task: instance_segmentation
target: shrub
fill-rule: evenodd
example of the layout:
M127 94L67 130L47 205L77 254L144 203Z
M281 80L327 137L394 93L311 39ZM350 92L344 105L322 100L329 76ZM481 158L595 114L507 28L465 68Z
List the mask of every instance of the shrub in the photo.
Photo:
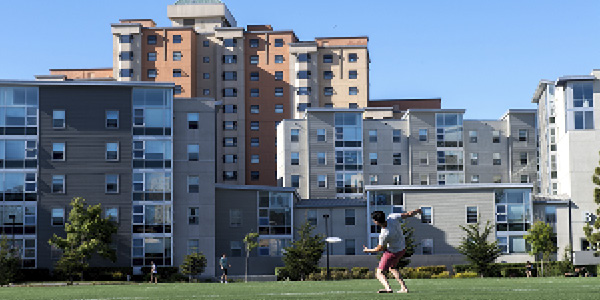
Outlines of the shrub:
M431 278L434 279L446 279L451 278L449 271L444 271L438 274L435 274L431 275Z
M373 271L368 271L367 273L363 274L363 279L373 279L375 276Z
M312 281L320 281L324 279L324 277L319 273L311 273L307 278L307 280Z
M275 275L277 276L277 280L280 281L285 280L291 276L288 273L286 268L284 267L276 267L275 270Z
M365 267L353 267L351 270L351 278L357 279L361 279L365 276L363 275L366 274L369 272L369 268Z
M447 271L446 266L444 265L438 265L436 266L427 266L417 267L416 270L419 271L423 271L428 272L432 274L439 274L443 272Z
M479 275L477 273L473 272L465 272L461 273L457 273L454 277L455 278L477 278Z

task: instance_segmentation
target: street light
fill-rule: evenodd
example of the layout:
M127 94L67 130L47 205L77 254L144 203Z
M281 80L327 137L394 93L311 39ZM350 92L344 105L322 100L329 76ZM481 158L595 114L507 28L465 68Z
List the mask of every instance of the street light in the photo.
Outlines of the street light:
M325 220L326 232L327 238L325 239L327 248L326 249L327 252L326 257L327 280L330 280L330 275L329 252L329 244L332 243L338 243L342 241L339 237L329 237L328 224L328 220L329 216L330 215L326 214L322 216Z

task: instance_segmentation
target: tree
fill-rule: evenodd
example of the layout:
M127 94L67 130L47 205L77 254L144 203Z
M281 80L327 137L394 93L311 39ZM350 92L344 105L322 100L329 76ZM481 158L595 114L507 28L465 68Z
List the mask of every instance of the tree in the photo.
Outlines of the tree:
M21 262L18 249L14 247L14 240L13 244L9 244L9 242L6 236L2 235L0 238L0 285L5 285L13 282L16 278L21 266Z
M295 280L303 279L308 275L316 271L318 263L322 256L325 246L324 234L311 235L315 227L306 222L298 228L297 227L299 238L289 247L285 248L285 252L283 256L283 261L285 265L284 270L290 277L290 279Z
M501 255L501 250L498 245L497 241L490 242L488 239L493 230L493 226L489 220L486 223L485 227L481 230L480 216L477 223L460 227L466 234L466 236L462 238L461 243L457 248L460 253L466 256L467 260L469 260L481 277L488 273L490 269L490 265Z
M68 220L65 226L66 237L60 237L55 234L49 241L50 245L62 250L62 256L56 264L57 269L69 277L69 280L72 284L74 275L79 274L83 280L83 272L88 266L88 260L95 254L113 261L117 260L115 251L111 249L112 235L117 232L117 225L112 221L107 218L102 218L102 209L100 204L94 205L86 205L86 200L77 196L70 203L71 209Z
M544 260L548 261L550 255L556 251L556 247L553 242L554 232L552 226L542 221L538 221L528 230L528 234L523 237L529 243L530 247L529 255L536 255L540 254L542 256L541 263L542 276L544 276L544 266L543 264Z
M596 218L586 222L583 229L585 233L587 241L589 242L590 248L595 250L594 256L600 256L600 247L597 246L600 244L600 218ZM596 216L600 216L600 167L596 167L593 175L592 176L592 181L595 185L594 192L594 202L599 206L596 210Z
M180 268L183 275L188 275L190 283L191 282L192 276L196 276L204 272L207 265L207 260L205 256L201 252L198 252L187 255L185 258Z
M258 243L257 240L259 236L259 234L258 233L250 232L244 237L243 241L245 245L246 256L245 261L245 282L247 282L248 271L249 267L249 256L251 251L257 247L258 247Z

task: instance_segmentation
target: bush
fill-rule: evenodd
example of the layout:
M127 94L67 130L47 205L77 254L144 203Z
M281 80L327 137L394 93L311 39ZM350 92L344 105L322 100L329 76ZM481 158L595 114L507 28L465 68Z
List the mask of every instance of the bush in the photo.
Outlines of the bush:
M502 277L525 277L526 275L526 267L508 267L503 269L502 268L501 273Z
M428 272L432 274L439 274L443 272L447 271L446 266L444 265L438 265L436 266L427 266L417 267L416 270L419 271L423 271Z
M275 270L275 275L277 276L277 280L280 281L285 280L290 277L290 276L285 267L276 267Z
M455 278L477 278L479 275L477 273L473 272L465 272L461 273L457 273L454 277Z
M37 282L48 281L53 280L53 277L52 277L49 269L39 268L41 269L21 269L18 274L19 275L17 279L18 282Z
M438 274L434 274L430 277L433 279L447 279L451 278L449 271L444 271Z
M373 271L368 271L367 273L363 274L363 278L361 279L373 279L375 276Z
M87 267L84 272L84 280L89 281L111 281L113 280L122 281L126 280L127 276L133 274L133 269L130 267Z
M319 273L312 273L311 275L310 273L308 277L307 275L307 280L312 281L319 281L324 280L324 277Z
M173 275L179 273L179 268L177 267L157 267L157 273L159 282L170 282L170 280L177 279L177 275ZM151 268L149 267L142 267L142 273L144 274L143 279L143 281L149 281L150 279L150 272Z

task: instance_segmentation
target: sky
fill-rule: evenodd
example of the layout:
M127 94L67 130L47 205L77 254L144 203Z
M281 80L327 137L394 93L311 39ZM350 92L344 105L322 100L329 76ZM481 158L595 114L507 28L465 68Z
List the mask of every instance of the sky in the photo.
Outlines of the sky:
M530 101L540 79L554 80L564 75L588 75L595 68L599 68L600 50L599 25L600 1L596 0L517 0L386 0L375 1L335 0L223 0L236 19L239 27L256 24L271 24L277 30L293 30L301 40L312 40L316 37L341 36L368 36L370 57L370 99L418 98L442 97L442 108L466 109L465 119L497 119L510 108L536 108ZM142 18L154 19L158 26L171 26L166 14L166 7L177 0L26 0L0 0L0 26L3 30L0 51L0 79L33 79L36 74L48 74L50 68L92 68L112 66L112 45L110 25L121 19Z

